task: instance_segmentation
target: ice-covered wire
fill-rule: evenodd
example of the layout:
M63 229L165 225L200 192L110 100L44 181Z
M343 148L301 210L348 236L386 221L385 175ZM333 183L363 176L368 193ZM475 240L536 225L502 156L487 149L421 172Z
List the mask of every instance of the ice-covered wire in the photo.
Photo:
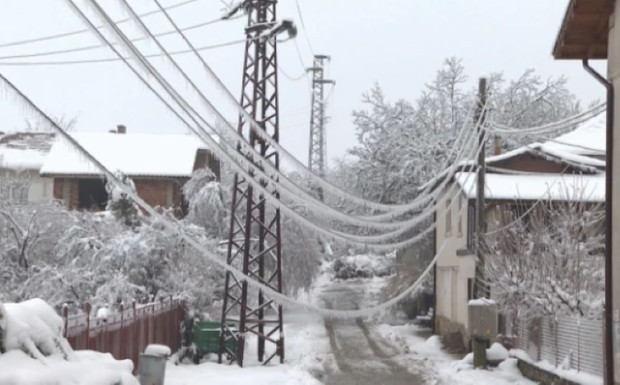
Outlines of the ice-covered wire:
M391 299L375 306L357 310L347 310L327 309L300 301L287 296L256 280L233 266L228 264L210 250L187 234L177 221L161 214L138 196L132 189L127 186L82 146L69 134L57 124L4 76L0 73L0 81L12 92L29 108L42 117L45 123L92 163L113 184L138 204L154 218L158 219L165 228L177 234L191 246L201 253L208 260L233 275L236 279L246 281L249 286L262 291L279 303L309 310L327 317L346 319L350 318L369 317L377 313L384 311L397 303L419 288L447 245L447 241L443 242L438 251L424 271L414 283L402 292ZM67 1L73 4L73 0ZM460 209L464 210L465 206Z
M266 196L268 201L273 204L284 212L289 212L291 216L303 225L312 229L321 234L326 235L330 239L340 241L359 247L364 247L379 251L388 251L396 247L405 247L415 243L420 240L423 234L403 242L394 243L387 245L379 245L369 244L368 240L363 236L353 236L339 232L327 230L314 224L290 209L289 207L283 206L279 200L275 199L266 191ZM97 12L102 12L103 17L107 16L103 10L98 5L97 1L91 1L96 7ZM242 168L239 173L247 179L249 175ZM387 237L385 236L365 236L378 241L379 237ZM263 186L255 185L256 189L264 193ZM133 52L137 59L140 60L139 52ZM146 68L150 67L146 61L141 64ZM109 16L106 20L114 30L114 26L109 20ZM160 77L156 73L155 77ZM430 227L426 233L431 230ZM188 126L191 130L193 128ZM125 36L125 42L127 40Z
M201 60L202 65L209 77L216 83L217 87L245 120L250 123L256 134L274 148L283 158L287 159L294 165L296 169L304 174L313 182L323 189L323 191L354 203L362 207L380 211L389 211L393 212L397 210L401 213L405 213L409 211L414 210L427 203L427 200L421 199L415 199L411 202L404 204L388 205L370 201L356 196L341 189L310 170L294 156L291 154L276 141L263 131L257 123L237 101L235 97L218 76L214 73L209 65L194 51L195 56ZM172 24L176 25L173 20L167 12L163 9L163 13ZM181 31L180 34L184 39L190 48L194 47ZM301 56L300 61L304 62Z
M279 208L285 213L289 214L295 221L319 234L324 235L327 239L339 241L357 247L362 247L380 252L391 251L396 247L404 247L413 244L421 239L422 234L409 240L389 245L370 245L366 242L358 241L346 236L341 233L327 230L309 221L292 210L269 194L269 192L265 190L259 185L256 186L258 191L264 194L264 198L277 208ZM98 5L97 1L92 0L92 4L96 7L97 12L102 12L102 18L109 24L114 31L114 26L107 15ZM68 0L70 4L81 16L87 23L92 24L79 8L74 4L72 0ZM249 178L249 174L240 168L239 173L242 177ZM174 109L175 114L184 121L188 128L193 129L189 124L180 117ZM94 29L95 33L100 34L102 39L106 39L98 30ZM425 233L429 232L433 229L429 227ZM142 64L147 67L143 62Z
M355 246L360 246L360 241L365 247L369 247L368 243L363 236L358 237L346 236L346 234L332 231L329 235L333 238L335 235L337 238L337 240L344 241L349 243L353 241L358 242ZM405 246L407 244L412 244L418 241L422 237L416 237L409 240L406 244L402 243L397 244L397 246L401 245ZM383 251L389 250L390 245L381 245ZM140 59L137 53L132 53L137 57L139 61ZM319 232L324 231L323 229L319 229ZM159 77L159 74L155 74L156 77ZM276 204L281 204L278 200ZM302 216L301 219L307 221ZM148 65L144 64L145 68ZM376 246L371 248L376 249Z
M22 61L18 62L8 61L0 61L0 66L45 66L70 65L100 63L106 63L120 61L121 59L117 57L110 58L88 59L68 60L46 61ZM248 40L243 39L233 41L197 47L196 50L201 52L204 51L247 43ZM171 55L178 55L191 53L193 51L187 50L178 50L170 52ZM148 54L144 57L151 58L164 56L161 54Z
M28 39L9 42L4 43L0 43L0 48L27 44L44 41L47 41L62 38L81 34L85 33L90 32L90 29L82 29L69 32L62 33ZM166 10L170 10L184 6L199 1L197 0L186 0L166 7ZM156 14L161 12L159 9L158 10L154 10L143 13L139 16L144 17ZM127 18L125 19L115 21L116 24L125 23L131 19Z
M88 51L107 47L106 45L100 44L90 45L57 50L21 54L17 54L0 56L0 60L7 60L31 58L49 56L55 55ZM222 21L221 17L208 21L195 24L181 28L181 30L185 32L208 26L216 23ZM154 36L161 37L172 35L178 33L174 30L167 31L158 33ZM227 43L221 43L202 47L201 50L204 50L222 47ZM132 39L132 42L136 42L147 39L147 37L139 37ZM245 42L245 40L238 40L229 43L237 44L241 42Z
M496 123L491 123L491 127L492 133L508 135L526 135L541 134L559 130L568 129L577 124L579 124L589 120L603 113L606 109L606 103L597 105L590 109L570 117L558 121L535 127L521 128L509 127Z
M225 124L229 124L223 116L206 97L174 59L172 59L165 48L153 35L146 25L138 18L136 13L126 2L121 0L122 5L127 8L127 10L141 29L149 36L153 39L159 48L172 64L176 70L180 72L189 85L196 91L209 111L216 116L221 123ZM342 213L330 208L307 193L306 199L310 198L314 200L313 202L305 202L316 208L319 205L323 205L327 209L331 209L330 214L334 215L337 219L348 221L357 226L372 227L378 229L395 229L401 226L395 224L375 223L371 221L354 218L347 214ZM253 163L249 161L235 150L233 145L224 140L224 143L229 145L232 150L231 156L237 156L236 163L249 168L255 168L254 172L272 184L274 188L278 189L277 181L281 178L288 181L288 179L269 164L262 165L278 175L270 175L263 173L260 167L256 168ZM154 67L150 66L148 62L141 55L138 49L133 45L127 47L133 51L132 55L137 56L152 75L161 82L162 86L172 90L171 86ZM290 194L286 191L279 189L278 191L283 197L299 203L305 203L296 194ZM188 109L206 125L210 124L184 101ZM257 159L261 158L260 154L250 146L248 149L252 158ZM244 141L243 137L229 125L231 132L235 134L238 141ZM224 151L219 144L213 141L208 138L210 146ZM131 44L127 38L119 35L127 44ZM298 193L306 194L303 190L299 189ZM179 94L174 91L176 97L181 98ZM293 183L291 186L297 187ZM201 130L200 125L197 129Z
M296 219L301 219L302 223L314 225L314 229L325 234L330 234L331 238L335 237L346 242L350 241L344 234L323 229L313 224L305 218L300 216L295 212L282 205L280 201L277 200L270 202L279 207L285 212L288 212L292 215L297 215ZM201 135L184 119L173 109L171 109L175 115L183 121L189 129L195 132L204 140L206 139L208 143L215 149L217 147L217 143L210 137L205 135ZM263 186L259 183L253 182L255 188L259 191L267 196L270 201L272 198L271 194L263 188ZM237 170L243 177L253 181L249 173L235 164ZM230 161L230 155L225 152L215 153L229 161ZM81 10L75 6L73 2L70 3L81 16L87 20ZM187 106L182 107L185 111L196 124L198 124L190 112L187 112ZM97 12L103 11L95 0L93 3L96 7ZM160 100L164 102L168 108L172 107L159 95ZM141 63L145 68L149 69L148 62L143 62ZM141 59L137 54L133 53L139 62ZM233 154L240 155L240 154L233 150ZM159 74L154 73L155 77L159 77ZM174 98L179 95L173 95L171 96ZM176 101L182 105L183 105L183 102ZM133 68L135 74L139 74ZM149 88L153 91L153 89L149 84ZM356 246L360 246L359 240ZM105 39L101 33L101 38ZM108 16L103 13L104 17ZM140 77L143 81L145 80L141 77ZM114 47L113 49L118 52Z
M501 227L485 233L484 235L493 235L504 231L510 228L519 222L533 211L545 198L550 192L553 187L558 181L560 179L556 179L548 186L546 192L537 200L531 206L528 210L527 210L520 216L511 222ZM564 175L568 168L568 166L566 166L559 175ZM539 173L535 175L541 175Z
M269 168L278 175L268 175L272 179L277 179L287 183L285 183L289 189L293 189L295 193L305 194L307 198L311 200L310 204L314 207L320 209L324 208L331 209L331 214L340 219L349 220L351 219L358 220L355 224L359 226L369 226L368 222L360 223L359 220L348 215L343 216L343 214L325 206L324 203L317 200L312 196L306 193L288 179L285 175L281 174L270 164L264 164L261 168L265 167ZM173 59L169 58L173 64L183 75L186 79L200 95L203 100L208 106L212 113L214 113L224 125L228 125L231 130L227 131L235 134L237 140L241 141L245 140L225 119L214 107L213 105L208 102L203 94L197 88L189 78L177 64ZM260 158L260 154L256 153L251 147L249 149L253 157L256 159ZM378 227L384 229L389 228L393 229L397 226L384 226L382 225ZM410 226L422 222L419 220L415 222L407 222ZM292 200L297 200L296 194L288 197ZM241 162L247 163L246 158L240 157ZM142 23L141 28L146 29L146 33L150 33ZM166 49L157 42L164 53ZM428 210L427 216L431 214L433 210ZM395 236L403 233L399 232Z
M607 152L604 150L598 149L579 144L571 143L560 140L556 138L551 138L545 137L544 140L555 143L570 147L572 147L588 151L596 152L601 154L602 155L603 155Z

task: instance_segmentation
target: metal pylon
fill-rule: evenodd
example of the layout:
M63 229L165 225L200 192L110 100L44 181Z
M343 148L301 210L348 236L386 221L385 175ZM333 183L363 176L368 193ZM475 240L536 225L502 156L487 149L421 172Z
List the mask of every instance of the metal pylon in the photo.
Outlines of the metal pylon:
M282 292L282 268L280 210L266 206L264 196L255 193L246 180L237 174L234 179L227 263L241 269L247 275L278 292ZM219 360L221 364L224 354L232 362L236 361L239 366L243 366L246 337L251 334L256 335L258 343L258 359L266 364L278 356L282 364L284 357L284 344L282 306L277 304L262 291L249 289L247 281L228 272L225 279L225 290L222 310ZM276 25L276 0L246 0L244 8L248 15L247 36L243 73L241 104L244 109L258 124L260 128L277 141L279 137L278 87L277 64L277 42L275 36L265 37L269 30ZM275 167L279 168L279 153L256 135L248 120L240 116L238 130L262 156L264 160L272 163ZM249 154L245 154L252 162L257 163Z
M312 106L310 124L309 156L308 165L310 170L321 176L325 176L326 166L326 139L325 126L326 122L325 107L326 103L324 89L325 84L335 85L334 80L327 80L324 78L326 61L330 61L330 57L325 55L315 55L313 67L308 68L307 71L313 73L312 84ZM322 191L318 191L322 199Z

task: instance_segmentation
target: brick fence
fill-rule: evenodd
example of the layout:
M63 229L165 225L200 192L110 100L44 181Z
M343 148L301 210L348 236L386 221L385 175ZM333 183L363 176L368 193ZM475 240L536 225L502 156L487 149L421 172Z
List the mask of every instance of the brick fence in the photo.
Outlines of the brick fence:
M159 302L142 305L133 304L130 308L124 309L122 305L117 313L111 314L105 318L90 318L91 309L89 304L85 305L86 314L68 316L66 307L63 311L64 329L63 335L67 338L73 349L88 349L111 354L117 359L131 359L136 369L137 367L139 353L144 351L147 345L155 343L169 346L174 353L180 346L180 325L185 315L184 307L181 300L167 299Z

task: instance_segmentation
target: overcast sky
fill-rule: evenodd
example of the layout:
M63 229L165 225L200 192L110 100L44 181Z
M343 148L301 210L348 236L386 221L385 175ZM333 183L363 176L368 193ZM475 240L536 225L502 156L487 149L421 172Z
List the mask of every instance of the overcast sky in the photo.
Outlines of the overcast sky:
M530 67L545 77L563 75L568 76L570 89L585 102L604 98L603 88L584 72L579 61L559 62L553 60L551 52L568 0L416 0L299 0L307 32L302 30L294 0L279 0L279 17L295 20L301 29L297 41L305 65L310 65L312 58L306 35L315 53L333 56L328 75L338 83L329 104L328 157L342 156L356 142L350 112L361 107L361 95L377 81L390 99L416 99L425 83L432 80L445 58L452 56L462 58L473 87L477 77L502 70L510 80ZM56 66L6 66L7 59L0 61L0 71L19 86L46 111L55 116L77 117L77 131L105 131L123 123L133 132L185 132L184 128L136 79L121 62ZM0 44L85 28L63 0L4 0L0 20ZM281 142L302 161L307 161L310 97L307 79L293 81L280 76ZM235 45L204 52L204 57L236 95L240 94L243 45ZM187 33L197 47L244 39L244 19L219 23ZM222 5L219 0L200 0L170 11L179 24L185 26L218 18ZM0 48L0 56L39 52L55 49L63 49L99 43L90 33L77 36L32 44ZM4 96L0 104L1 132L24 127L24 109L13 99ZM233 113L190 56L178 56L180 60L209 96L234 120ZM304 73L294 43L290 41L279 46L279 59L282 70L294 78ZM108 48L93 51L31 59L12 59L16 61L35 60L72 60L113 57ZM156 32L171 29L162 17L152 16L144 19ZM151 0L130 0L141 13L156 8ZM116 20L126 15L114 8L115 0L102 0ZM170 48L185 49L179 38L167 37L162 40ZM170 66L158 59L157 64L172 76ZM142 44L146 52L156 52L156 46ZM137 29L129 27L126 31L132 36L139 36ZM161 0L166 5L176 4L184 0ZM605 63L595 65L603 72Z

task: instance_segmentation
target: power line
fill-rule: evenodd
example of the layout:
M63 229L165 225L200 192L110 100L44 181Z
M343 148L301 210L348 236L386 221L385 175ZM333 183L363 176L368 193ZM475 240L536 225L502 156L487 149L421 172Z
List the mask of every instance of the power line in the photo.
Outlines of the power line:
M318 231L325 234L326 233L330 235L330 239L334 237L337 239L343 240L346 242L352 242L359 243L365 246L368 246L368 239L364 239L364 237L354 237L348 236L343 233L326 230L322 228L317 226L303 218L304 224L312 226ZM131 44L126 36L121 35L124 41L130 48L138 58L141 56L140 52ZM182 107L187 113L187 107L191 109L193 114L197 113L188 105L185 100L181 105L186 107ZM148 62L147 62L142 55L143 64L147 69L147 71L153 71L153 68L148 66ZM177 97L181 97L174 90L174 94L172 94L176 101L180 103ZM213 144L211 139L210 145L214 146L214 150L216 149L215 147L219 147L218 143ZM157 72L153 72L157 79L161 79L161 74L159 76ZM220 156L227 157L231 155L224 153L220 153L219 157ZM381 247L384 251L388 247L390 246L386 245L382 245ZM262 185L256 188L262 191ZM295 211L291 211L291 215L296 215ZM115 29L121 32L115 32L121 34L122 32L117 28ZM413 242L414 240L412 239L405 243ZM116 53L119 54L117 50L113 48ZM288 210L288 207L283 207L284 209ZM233 162L239 162L238 160L236 161L233 160ZM278 200L277 204L280 205L280 203ZM187 127L191 129L190 125ZM167 92L170 92L169 88ZM200 133L198 137L201 137ZM110 26L113 28L115 26ZM166 85L166 87L170 85ZM205 122L207 125L209 124ZM353 240L358 239L360 240ZM194 120L194 118L191 119ZM391 235L394 236L394 234Z
M82 34L82 33L91 32L88 28L79 30L40 37L4 43L0 43L0 48L28 44L38 42L51 40ZM186 0L167 7L166 9L170 10L184 6L199 1L197 0ZM139 17L144 17L156 14L162 12L159 10L154 10L143 13ZM128 22L132 18L125 18L114 22L117 24ZM98 29L103 27L99 26Z
M0 48L28 44L38 42L52 40L72 36L90 32L90 30L86 29L79 30L40 37L4 43L0 43ZM167 7L166 9L170 10L184 6L199 1L197 0L187 0ZM154 11L149 11L142 14L139 16L144 17L156 14L160 12L159 10L152 10ZM116 21L115 23L119 24L127 22L131 20L130 18L127 18ZM99 26L98 28L103 28Z
M299 0L295 0L297 10L302 27L304 31L304 36L313 57L314 56L315 56L314 50L308 36L307 30L305 24L303 17L303 12L302 12L299 4Z
M167 216L161 214L123 183L95 157L91 154L70 135L57 124L31 100L0 73L0 80L37 114L41 116L45 122L73 147L90 161L111 182L135 202L147 211L152 218L157 218L160 223L169 230L177 234L202 255L215 265L234 275L237 279L247 281L249 285L273 296L275 300L299 308L306 309L325 316L343 319L365 317L384 311L408 296L422 285L424 279L429 273L446 246L447 242L443 243L431 262L420 276L412 285L396 296L380 304L368 308L355 310L340 310L323 308L297 300L274 290L269 286L258 281L252 276L225 262L211 250L187 234L176 220L172 220Z
M579 124L589 120L599 115L606 110L606 103L597 105L588 110L555 122L545 124L540 126L524 128L510 127L497 123L492 123L492 131L495 133L510 135L530 135L546 133L570 128L576 124Z
M95 45L91 45L58 50L54 50L41 52L0 56L0 60L22 59L27 58L39 57L70 53L81 52L108 47L104 44L99 44ZM220 17L209 21L196 24L182 28L183 31L189 31L193 30L214 24L223 20ZM157 37L162 37L176 34L175 30L168 31L156 34ZM135 42L147 39L147 37L138 37L130 41Z
M78 64L101 63L113 62L123 60L117 57L113 57L111 58L90 59L76 60L41 61L11 62L0 62L0 66L49 66L72 65ZM197 51L204 51L237 45L239 44L246 43L246 38L234 41L199 47L196 48ZM190 53L193 51L185 48L185 50L179 50L170 52L171 55L178 55ZM165 56L162 54L149 54L144 56L147 58L152 58ZM129 57L125 57L125 59L130 59Z
M414 243L420 240L424 234L419 234L419 236L404 241L386 245L381 245L369 244L368 240L363 237L355 237L336 231L328 230L309 221L292 210L278 200L272 200L270 194L261 184L255 183L252 176L247 173L243 168L239 168L236 161L230 158L231 154L217 150L219 147L218 143L208 136L204 136L194 130L192 126L173 109L173 113L183 121L187 127L193 131L204 141L210 144L218 155L228 160L237 170L245 178L252 182L257 190L269 197L268 200L277 207L288 213L302 224L319 233L325 235L330 239L341 241L351 245L369 247L375 250L382 251L388 251L394 248L403 247ZM148 72L152 72L160 82L163 80L157 71L150 67L144 58L140 59L140 54L122 33L118 28L111 24L110 27L115 29L115 33L119 34L125 43L136 55ZM180 97L176 91L172 90L172 97L190 117L194 122L200 126L193 115L197 113L187 103L184 99L177 99ZM171 92L167 83L163 85L167 92ZM166 103L158 93L155 94L170 108L170 105ZM120 55L119 51L112 47L115 52ZM144 82L144 78L139 75L140 79ZM127 60L124 60L126 64L130 65ZM191 108L192 114L187 110ZM431 231L430 227L425 233ZM232 153L239 155L236 151ZM153 87L148 86L153 91ZM133 71L137 74L131 65Z

